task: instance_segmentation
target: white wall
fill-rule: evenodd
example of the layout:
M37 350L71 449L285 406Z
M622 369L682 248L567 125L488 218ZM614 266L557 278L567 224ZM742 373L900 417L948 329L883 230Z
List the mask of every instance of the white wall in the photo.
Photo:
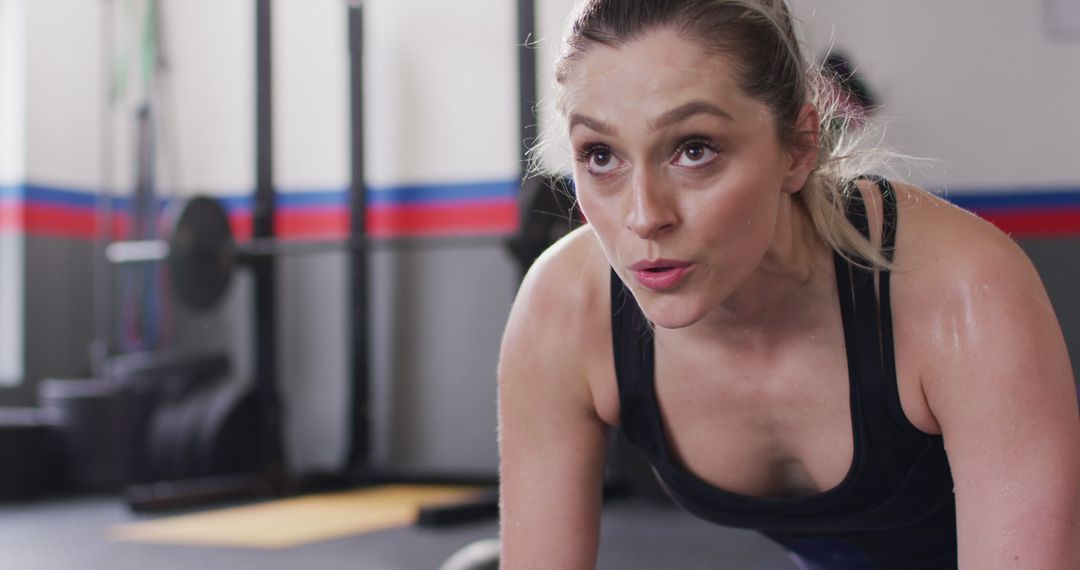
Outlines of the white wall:
M26 18L26 0L0 0L0 75L3 79L0 83L0 164L0 185L12 185L21 183L24 179L25 164L26 52L26 35L24 29Z
M162 150L165 162L176 166L164 182L163 190L179 197L198 193L245 197L253 191L255 176L255 41L254 34L255 6L253 1L163 0L162 5L163 35L168 66L161 84L159 129L165 145ZM120 152L119 159L134 156L134 151Z
M100 80L108 83L101 89L111 95L96 112L109 118L98 159L108 164L100 184L119 196L131 195L135 183L137 147L137 110L148 102L153 103L158 155L156 176L157 192L162 196L183 197L198 194L246 197L254 186L254 2L214 2L210 0L161 1L160 5L161 53L166 65L153 84L146 81L141 63L146 2L86 3L95 7L103 6L100 25L109 33L102 45L103 56L93 67Z
M349 148L349 99L348 68L349 60L346 12L346 3L339 0L279 0L273 5L275 126L276 134L274 150L276 183L279 187L298 190L344 189L348 184L350 163Z
M555 109L556 84L554 78L554 64L561 50L561 43L564 32L570 22L577 0L536 0L535 25L536 29L538 108L537 119L540 130L540 139L550 146L543 147L541 155L544 166L550 170L567 172L571 169L570 151L562 124Z
M101 20L100 2L71 2L67 0L35 0L26 3L27 123L26 179L35 183L84 190L95 189L100 178L100 127L103 116L102 98L103 88L99 57Z
M502 180L516 177L518 171L517 88L515 36L515 3L484 0L442 1L432 0L407 2L365 2L369 20L368 54L370 95L368 102L368 160L371 184L377 186L404 182Z
M973 0L957 0L950 2L912 2L823 0L795 3L805 15L808 5L817 6L810 41L822 47L830 18L836 22L836 45L852 57L885 104L882 116L889 124L886 142L910 154L939 160L938 166L916 181L961 192L1080 185L1080 106L1080 40L1056 39L1048 32L1043 11L1049 3Z

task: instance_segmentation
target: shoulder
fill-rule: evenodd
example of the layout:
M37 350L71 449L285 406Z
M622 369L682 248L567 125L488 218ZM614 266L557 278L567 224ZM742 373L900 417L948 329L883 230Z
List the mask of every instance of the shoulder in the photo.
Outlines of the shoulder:
M915 288L945 301L957 300L952 295L968 295L972 286L992 294L1005 294L1034 287L1041 290L1041 282L1031 262L1013 239L985 220L934 195L909 185L896 184L898 216L896 272L902 276L908 273L916 279ZM948 302L934 304L949 306Z
M996 390L1010 391L1036 388L1038 383L1060 382L1071 375L1060 329L1040 277L1031 262L1015 241L988 222L933 195L900 183L897 187L898 217L897 243L892 292L898 343L905 343L908 357L917 359L917 371L930 408L940 422L945 411L962 399ZM1004 378L1002 371L1023 371Z
M988 223L933 196L912 189L901 201L893 303L898 341L906 343L903 355L898 344L897 358L916 360L921 391L943 437L955 486L961 567L998 568L1001 560L1027 559L1030 567L1076 568L1075 531L1080 511L1077 489L1080 477L1080 424L1073 377L1062 333L1039 276L1029 259L1012 239Z
M1049 310L1049 303L1038 274L1027 256L1013 239L985 220L938 197L908 185L897 184L898 219L895 277L915 309L921 306L927 331L944 328L955 334L956 327L969 328L975 324L971 310L989 311L997 318L1027 318L1031 315L999 311L1009 304L1017 308ZM963 331L969 334L980 331Z
M518 291L511 314L511 324L527 324L533 327L552 327L565 330L567 326L591 321L597 314L601 301L606 301L608 281L608 264L591 228L586 225L574 230L547 249L529 269Z
M601 354L610 354L609 273L610 267L590 226L582 226L564 237L542 254L528 271L516 296L504 334L500 357L500 383L517 382L542 383L553 388L581 396L595 408L594 386L589 382Z
M1013 240L994 226L976 215L953 204L932 193L903 182L889 181L897 219L896 246L896 271L902 274L923 271L935 274L941 269L986 269L988 262L1015 264L1031 268L1026 256ZM869 180L860 180L857 186L867 210L872 240L876 246L880 243L885 198L882 190ZM961 267L950 266L956 262L964 262Z

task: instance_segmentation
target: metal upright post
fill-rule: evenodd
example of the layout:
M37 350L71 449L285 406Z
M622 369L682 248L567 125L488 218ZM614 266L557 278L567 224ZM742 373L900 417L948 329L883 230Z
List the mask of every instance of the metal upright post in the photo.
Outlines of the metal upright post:
M517 17L518 33L518 60L520 104L519 111L519 125L522 136L520 177L523 181L528 173L528 163L529 153L536 143L539 132L537 127L536 106L538 97L536 75L537 62L535 44L535 0L519 0Z
M282 477L284 470L284 452L282 448L281 402L277 387L277 369L275 343L277 335L276 312L275 261L271 255L255 259L251 264L254 280L255 395L262 417L260 439L261 468L274 479ZM256 184L253 208L253 237L258 238L270 238L274 237L275 195L273 177L272 49L271 0L256 0Z
M349 0L348 5L348 27L350 62L350 158L351 170L349 194L350 214L350 238L361 246L352 251L350 257L350 329L352 385L352 405L351 446L348 459L349 471L359 477L368 465L371 439L369 361L368 259L366 216L366 200L364 158L363 8L361 0Z

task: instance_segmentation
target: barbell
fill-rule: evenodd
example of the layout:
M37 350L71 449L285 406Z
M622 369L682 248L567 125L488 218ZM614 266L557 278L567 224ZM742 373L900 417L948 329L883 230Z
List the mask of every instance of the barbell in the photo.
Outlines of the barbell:
M259 257L309 254L362 249L365 242L362 238L292 242L284 242L271 238L256 238L240 244L234 239L227 213L217 199L205 196L196 196L175 205L174 209L166 213L165 239L114 242L106 247L105 256L112 263L122 265L165 261L169 269L169 278L173 293L179 302L196 309L203 309L215 306L224 294L236 267Z
M227 214L219 200L205 195L173 203L165 214L164 239L113 242L104 249L107 260L119 265L159 262L167 263L172 291L177 301L195 309L206 309L215 306L225 292L236 268L260 257L290 255L304 255L342 251L361 251L366 247L391 246L399 242L391 238L370 240L360 236L341 239L285 242L272 238L255 238L238 244L234 238ZM527 178L521 188L520 226L513 237L502 235L442 237L428 244L440 247L461 247L469 244L487 246L502 243L517 258L524 272L541 252L580 222L573 212L574 203L567 181L553 174Z

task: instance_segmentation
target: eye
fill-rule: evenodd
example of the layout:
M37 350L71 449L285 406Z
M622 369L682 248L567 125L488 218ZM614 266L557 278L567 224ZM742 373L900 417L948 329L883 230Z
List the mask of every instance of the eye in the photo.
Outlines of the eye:
M610 148L604 145L591 145L577 153L577 160L585 165L588 172L594 175L605 175L617 169L622 161L612 152Z
M690 167L698 167L703 166L713 161L716 157L719 154L713 145L703 140L691 140L681 144L677 149L673 163L679 166Z

